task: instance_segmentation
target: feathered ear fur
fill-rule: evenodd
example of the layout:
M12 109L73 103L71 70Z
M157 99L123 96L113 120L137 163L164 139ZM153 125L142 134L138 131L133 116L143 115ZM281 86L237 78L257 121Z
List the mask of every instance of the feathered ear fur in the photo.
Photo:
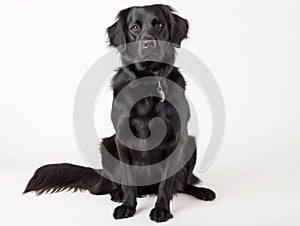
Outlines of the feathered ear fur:
M125 10L120 11L117 17L116 16L116 21L114 24L107 28L107 30L109 45L110 46L117 48L120 52L124 52L126 49L126 45L125 47L126 42L125 25L125 19L127 16L129 9L125 9Z
M187 38L187 36L189 28L189 24L187 20L181 17L174 13L176 10L171 7L167 5L160 5L161 7L164 11L169 22L170 36L170 41L176 45L174 46L179 48L182 40L186 38Z
M189 27L188 21L175 14L172 14L173 18L173 23L174 23L171 27L171 42L174 43L180 47L181 41L186 38L187 38L188 31Z

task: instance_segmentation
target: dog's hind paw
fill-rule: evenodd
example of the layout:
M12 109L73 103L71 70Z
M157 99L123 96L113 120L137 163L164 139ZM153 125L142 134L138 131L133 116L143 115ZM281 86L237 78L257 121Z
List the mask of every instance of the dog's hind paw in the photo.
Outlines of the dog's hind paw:
M207 201L211 201L215 199L216 197L216 196L215 192L210 189L206 188L198 188L198 192L195 195L195 197L201 200Z
M122 202L123 198L124 198L124 194L122 190L114 190L116 191L112 191L110 194L111 196L111 200L115 202L120 202L118 203Z

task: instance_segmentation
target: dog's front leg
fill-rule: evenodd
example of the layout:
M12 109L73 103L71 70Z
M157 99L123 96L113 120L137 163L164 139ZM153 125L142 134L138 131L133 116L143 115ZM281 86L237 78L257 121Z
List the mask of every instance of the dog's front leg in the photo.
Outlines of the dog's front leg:
M171 218L172 218L172 215L170 211L170 201L172 198L172 194L174 177L173 176L159 184L157 202L156 200L155 207L151 210L150 215L150 219L157 222L162 222L166 221Z
M127 169L123 165L123 168L121 165L121 170L122 188L124 193L124 197L121 206L116 207L114 211L113 216L115 219L119 219L131 217L135 214L136 210L137 200L136 202L137 196L137 190L136 186L128 186L130 185L134 185L135 183L135 176ZM118 142L117 144L120 160L122 162L128 164L130 163L130 149Z

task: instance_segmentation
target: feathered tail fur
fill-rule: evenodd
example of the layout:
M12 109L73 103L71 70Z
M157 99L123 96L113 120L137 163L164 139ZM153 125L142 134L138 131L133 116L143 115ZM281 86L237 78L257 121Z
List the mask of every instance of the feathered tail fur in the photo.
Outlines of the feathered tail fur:
M27 193L33 191L39 195L43 193L48 193L59 192L65 190L73 190L75 191L80 190L91 190L95 183L101 179L101 171L97 172L91 168L64 163L62 164L52 164L43 166L36 170L33 176L30 180L24 192L22 193Z

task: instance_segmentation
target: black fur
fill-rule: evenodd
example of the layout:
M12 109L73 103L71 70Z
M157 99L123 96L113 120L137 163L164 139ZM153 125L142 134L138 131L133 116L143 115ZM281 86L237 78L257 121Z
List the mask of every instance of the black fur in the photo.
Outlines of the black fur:
M184 148L195 143L195 139L187 134L187 125L189 118L189 109L187 109L183 123L184 129L180 126L178 113L168 101L162 103L158 97L148 97L136 103L130 111L130 126L135 136L139 138L146 138L151 134L147 124L154 117L159 116L164 120L167 126L167 132L166 136L160 145L151 151L143 152L129 149L117 140L115 135L103 139L101 146L103 168L96 173L95 169L67 164L56 164L43 166L37 170L25 189L24 193L34 191L38 194L45 192L57 192L68 189L81 190L86 190L95 195L110 194L113 201L122 202L122 205L116 208L113 214L114 218L119 219L133 216L136 209L136 197L151 194L157 194L157 201L154 208L150 213L150 218L157 222L162 222L172 218L169 205L173 195L177 193L185 193L202 200L211 200L215 199L215 193L209 189L193 186L200 180L192 173L196 162L196 148L192 156L182 169L173 176L159 183L145 186L128 186L116 183L108 179L112 176L126 182L122 177L121 168L108 164L103 150L103 146L118 160L134 165L148 165L161 161L170 155L178 143L180 137L184 137L186 141ZM181 41L187 37L189 25L187 21L175 14L171 7L164 5L152 5L141 7L133 7L123 10L118 14L117 21L107 29L110 45L119 49L124 64L126 61L126 46L121 46L126 43L148 39L165 41L174 43L168 56L162 53L162 57L175 60L175 47L180 47ZM170 64L147 61L142 63L133 63L118 70L112 81L112 86L114 94L114 100L122 88L138 78L149 76L165 77L176 83L185 91L185 80L177 68ZM122 110L123 104L113 101L113 108ZM115 128L118 133L122 128L121 120L116 122ZM140 27L138 32L130 28L137 23ZM152 18L156 18L162 25L156 26ZM158 169L159 173L163 174L167 169ZM145 172L145 177L155 172ZM141 84L147 88L150 84ZM182 97L186 100L183 91Z
M50 193L63 191L64 190L72 190L76 191L79 190L81 191L90 189L94 183L100 179L100 174L98 174L102 172L97 173L94 169L65 163L61 164L56 164L46 165L41 167L36 171L31 179L28 184L24 192L25 193L33 191L36 191L38 195L50 192Z

